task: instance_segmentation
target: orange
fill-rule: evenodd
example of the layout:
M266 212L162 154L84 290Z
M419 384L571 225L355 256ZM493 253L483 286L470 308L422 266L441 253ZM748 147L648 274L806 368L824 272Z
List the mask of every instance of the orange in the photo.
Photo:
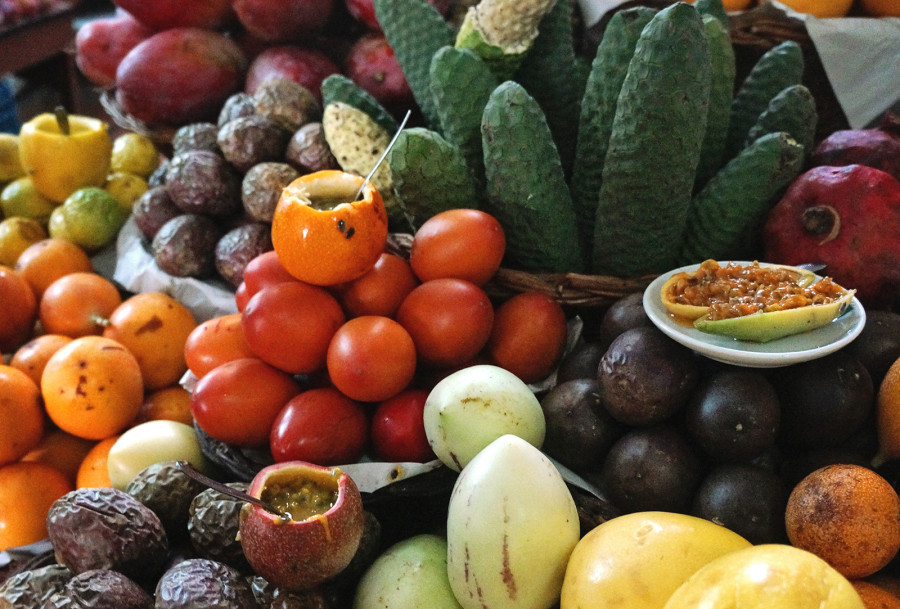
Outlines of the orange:
M53 429L46 433L37 446L22 457L21 462L40 462L54 467L66 475L70 482L75 485L78 470L83 460L94 445L92 441L80 438L58 429Z
M110 315L122 302L122 298L117 288L111 281L96 273L90 272L74 272L59 278L47 287L38 305L38 314L44 332L60 334L74 338L89 335L101 335Z
M175 385L148 392L142 404L134 424L136 424L152 420L169 420L179 422L193 426L193 417L190 409L191 393L179 385Z
M889 16L900 16L900 0L859 0L864 13L869 15L878 17Z
M135 357L123 345L111 339L97 336L85 336L76 339L59 349L46 364L42 377L41 388L47 414L58 427L74 435L91 440L101 440L121 432L133 422L140 409L144 392L140 367Z
M111 313L102 335L123 344L136 358L140 366L145 389L157 389L176 383L187 370L184 352L186 340L198 323L188 308L170 296L160 292L144 292L128 298Z
M40 386L41 376L47 361L58 349L72 340L72 338L57 334L43 334L26 343L14 352L10 360L9 365L22 371L29 375L38 387Z
M0 427L0 466L19 459L38 444L44 432L44 414L39 387L29 376L20 370L7 365L0 364L0 420L4 421Z
M37 301L27 282L12 268L0 264L0 303L2 303L2 314L0 314L0 351L11 352L26 342L33 332L37 315Z
M27 248L20 254L14 269L28 282L35 294L36 298L40 299L43 293L52 282L65 275L76 272L89 272L93 271L92 263L87 253L79 246L67 240L55 238L49 238L37 242Z
M853 0L780 0L784 5L789 7L798 12L812 15L819 18L842 17L847 15L853 3Z
M296 179L283 190L273 215L272 226L273 246L280 262L289 273L302 281L319 286L335 285L355 279L371 269L384 250L388 231L388 217L382 197L371 183L367 184L360 199L353 200L364 180L362 177L336 170L326 170L308 174Z
M72 487L66 476L51 466L40 463L13 463L0 468L0 550L29 544L42 540L47 536L46 521L47 513L55 501L70 491Z
M108 457L110 450L120 435L115 435L94 444L81 463L76 475L76 488L112 488L112 484L108 472Z
M900 499L890 483L872 469L854 464L836 464L820 468L809 474L794 487L788 499L785 514L786 531L791 544L818 555L848 579L858 579L874 574L890 562L900 549Z
M863 601L866 609L900 609L900 597L899 597L878 585L868 581L856 580L851 583Z
M900 358L892 364L883 378L878 390L876 400L876 425L879 449L873 462L876 466L886 461L900 457Z

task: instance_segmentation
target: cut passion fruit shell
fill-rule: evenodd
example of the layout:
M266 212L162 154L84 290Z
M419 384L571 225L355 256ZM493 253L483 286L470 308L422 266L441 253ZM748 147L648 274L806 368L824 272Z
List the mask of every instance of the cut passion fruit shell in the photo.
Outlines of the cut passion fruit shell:
M742 266L737 263L731 263L726 266L721 266L715 260L706 260L694 271L688 271L676 273L661 286L660 293L662 302L668 311L679 320L692 321L705 316L709 313L709 301L702 305L690 303L679 302L679 296L684 290L685 286L698 284L704 278L709 278L710 274L721 270L725 272L732 270L732 275L742 272L753 265ZM796 278L792 281L799 288L807 287L816 281L816 275L811 271L797 267L784 265L761 263L751 263L754 265L758 264L759 268L776 269L786 271L788 277L792 275Z
M762 343L792 335L806 332L825 326L840 316L848 309L855 294L855 290L848 290L837 300L822 304L817 304L791 309L753 314L741 317L716 320L711 320L706 317L697 318L694 322L694 327L703 332L730 337L736 339Z
M844 313L852 302L856 290L848 290L832 282L830 278L818 280L814 272L798 267L754 262L745 264L733 262L722 265L713 260L706 260L694 271L676 273L663 284L660 295L664 305L673 317L704 332L752 342L766 342L780 338L809 331L826 325Z

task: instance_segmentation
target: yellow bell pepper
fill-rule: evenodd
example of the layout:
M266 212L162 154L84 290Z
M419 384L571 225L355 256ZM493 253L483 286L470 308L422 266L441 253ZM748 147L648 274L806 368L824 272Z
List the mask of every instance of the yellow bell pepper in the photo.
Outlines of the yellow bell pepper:
M111 161L112 144L106 122L91 117L76 115L69 115L59 110L55 113L42 113L22 125L19 135L19 149L22 165L27 175L31 177L35 187L41 194L56 202L61 202L78 189L88 186L102 186L107 176Z

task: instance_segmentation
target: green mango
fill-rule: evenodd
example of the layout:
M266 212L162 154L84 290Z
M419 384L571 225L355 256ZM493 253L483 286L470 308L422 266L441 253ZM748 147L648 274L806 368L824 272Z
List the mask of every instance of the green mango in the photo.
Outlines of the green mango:
M855 294L855 290L849 290L839 299L831 303L770 312L762 312L744 316L712 321L705 316L697 319L693 322L694 327L703 332L730 337L741 340L763 343L823 327L847 311Z

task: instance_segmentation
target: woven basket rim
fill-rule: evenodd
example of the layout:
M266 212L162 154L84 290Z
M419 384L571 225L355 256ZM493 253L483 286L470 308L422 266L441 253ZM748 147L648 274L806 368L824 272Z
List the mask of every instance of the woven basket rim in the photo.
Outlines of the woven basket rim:
M489 296L500 298L507 298L518 293L535 291L545 294L563 305L583 307L593 307L606 306L627 295L644 291L647 287L659 275L651 274L635 277L623 277L577 273L573 272L535 273L514 269L501 267L484 287ZM413 236L408 233L390 233L388 237L387 251L408 259Z
M149 125L126 113L116 99L115 89L103 89L99 95L100 102L106 112L119 127L142 135L158 144L171 144L177 129L173 127L155 126Z

